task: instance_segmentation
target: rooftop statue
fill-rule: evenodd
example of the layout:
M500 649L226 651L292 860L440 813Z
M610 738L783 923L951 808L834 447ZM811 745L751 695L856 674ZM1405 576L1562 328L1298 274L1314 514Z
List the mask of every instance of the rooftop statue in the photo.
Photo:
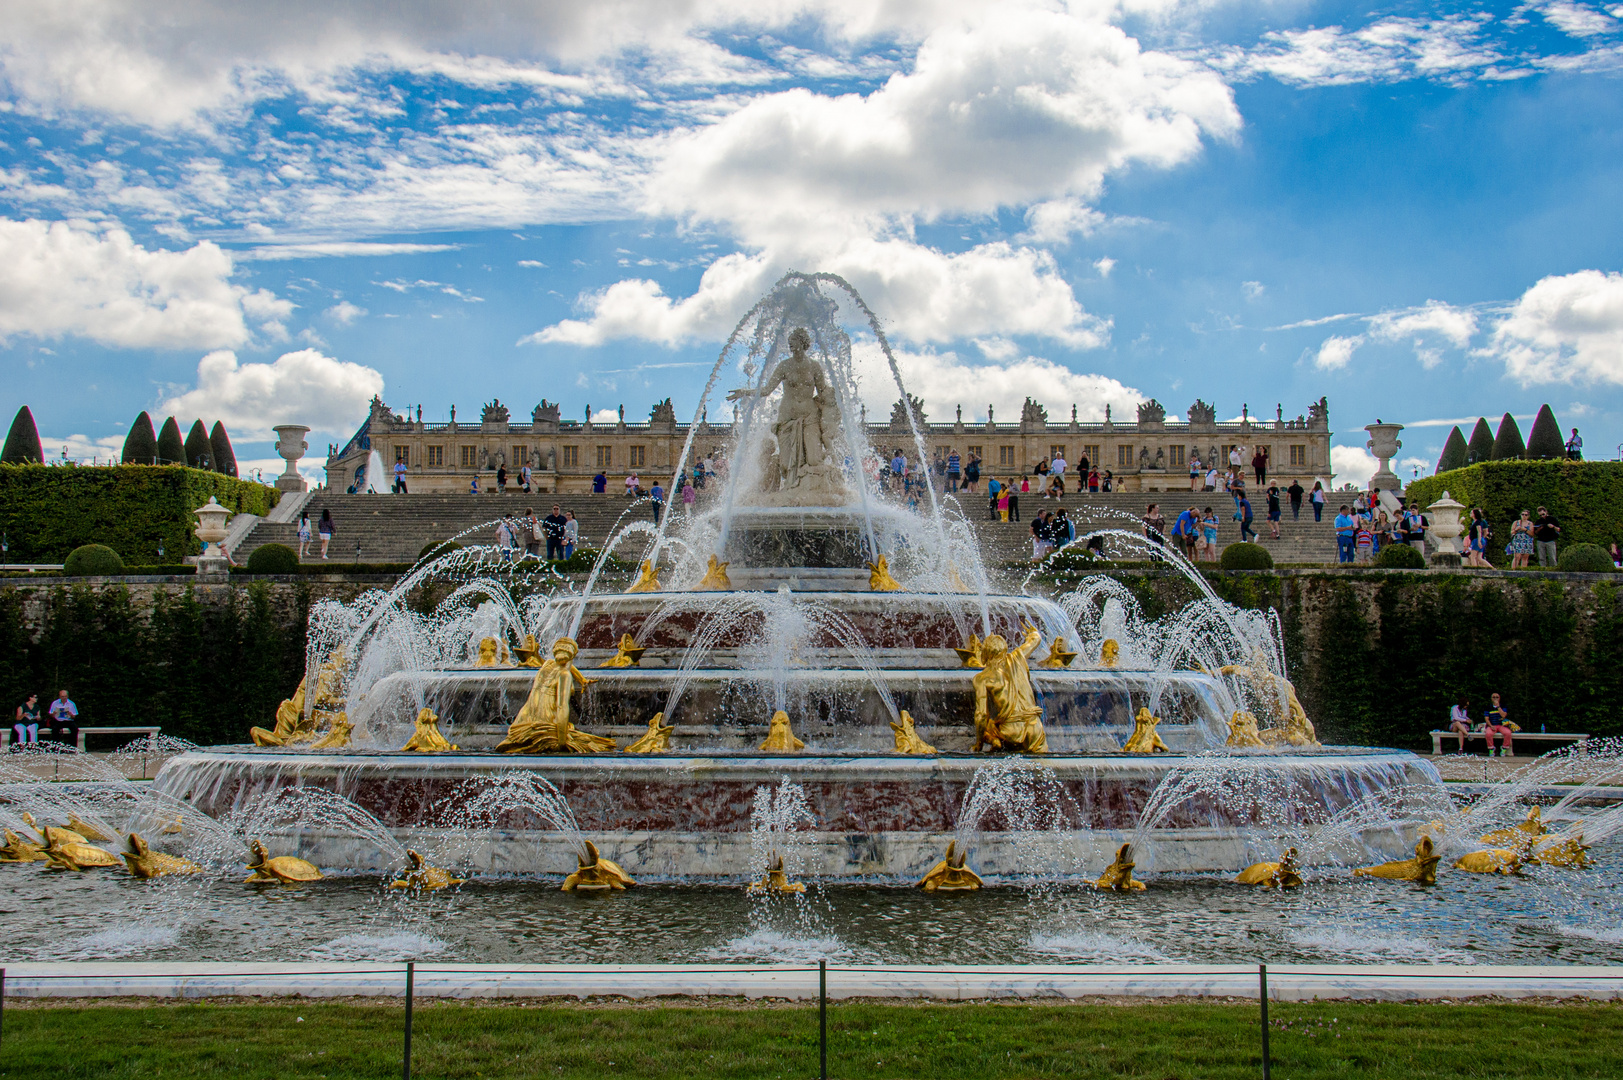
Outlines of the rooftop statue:
M496 749L508 753L605 752L617 750L614 740L577 730L571 722L571 699L573 694L596 681L585 677L572 662L578 652L578 644L571 637L560 637L552 643L552 657L543 663L532 684L530 695L510 726L506 736Z
M775 484L768 476L768 492L762 501L778 505L837 505L846 502L846 485L840 470L832 463L829 445L840 424L833 390L822 364L807 354L812 342L805 328L795 328L787 339L792 354L777 366L759 389L737 389L728 394L729 402L747 398L765 398L781 387L783 394L771 430L777 443Z
M986 744L990 749L1014 752L1045 753L1048 748L1028 664L1029 658L1041 640L1041 633L1034 627L1028 626L1022 643L1011 649L1001 635L990 635L982 642L981 656L984 666L972 679L976 737L975 750Z

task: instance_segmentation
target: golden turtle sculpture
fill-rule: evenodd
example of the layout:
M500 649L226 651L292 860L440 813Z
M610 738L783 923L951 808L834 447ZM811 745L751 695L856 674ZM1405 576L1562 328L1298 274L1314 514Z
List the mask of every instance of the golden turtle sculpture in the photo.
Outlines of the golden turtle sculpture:
M1520 874L1522 860L1521 855L1515 850L1507 848L1490 848L1464 854L1452 864L1455 869L1473 873L1499 874L1508 876Z
M464 883L464 879L457 879L447 870L428 865L422 856L413 849L407 849L406 854L412 866L399 880L391 882L390 889L402 889L430 891Z
M146 841L139 834L131 832L127 837L128 849L120 853L132 876L142 879L150 879L167 875L200 873L203 869L200 865L182 857L152 851Z
M1259 862L1248 867L1237 876L1236 883L1248 885L1259 885L1269 888L1289 889L1301 887L1303 883L1301 879L1296 861L1297 849L1293 847L1286 850L1277 862Z
M617 863L601 856L594 844L589 840L585 842L585 853L577 855L578 869L566 878L561 889L570 892L603 893L620 890L636 883Z
M43 846L23 840L7 828L4 832L5 843L0 848L0 863L14 863L40 861L46 861L47 857L44 853Z
M117 856L105 850L86 843L73 842L66 839L70 832L46 825L45 832L47 843L44 853L50 861L49 869L78 871L120 866L120 861Z
M322 880L323 876L317 867L305 860L292 856L269 857L265 848L259 840L252 840L249 845L254 857L245 867L254 872L244 883L280 882L290 884Z
M1435 854L1435 846L1430 835L1422 835L1415 848L1414 858L1389 862L1370 867L1354 868L1354 876L1366 876L1392 880L1409 881L1425 885L1436 884L1436 872L1440 857Z

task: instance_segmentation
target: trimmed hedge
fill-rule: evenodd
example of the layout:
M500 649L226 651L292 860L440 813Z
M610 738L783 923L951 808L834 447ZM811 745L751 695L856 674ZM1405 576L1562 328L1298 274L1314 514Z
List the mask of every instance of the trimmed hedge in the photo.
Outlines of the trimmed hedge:
M1585 543L1570 544L1559 551L1558 567L1561 571L1599 573L1612 573L1615 568L1608 550L1595 544Z
M1274 563L1270 552L1258 543L1238 542L1226 546L1221 553L1219 563L1223 570L1264 570L1273 569Z
M266 543L256 548L247 559L246 570L254 574L292 574L298 572L299 560L295 550L285 545L274 543Z
M64 563L64 574L71 576L109 576L120 575L125 572L125 565L116 551L104 545L98 544L87 544L74 549L67 557Z
M463 545L450 541L425 543L418 556L419 561L431 556L437 558L463 549Z
M212 496L231 511L265 515L278 500L278 491L264 485L180 466L88 466L0 465L0 525L9 540L9 559L16 562L60 562L75 548L90 543L105 544L131 564L180 563L183 557L202 550L193 533L197 519L191 514ZM160 540L165 553L157 555Z
M1385 545L1375 559L1374 566L1387 569L1424 569L1426 564L1424 557L1418 550L1406 543Z
M1414 481L1404 494L1425 508L1447 491L1461 504L1486 510L1495 538L1489 545L1489 559L1505 563L1504 546L1510 536L1510 525L1523 509L1536 513L1537 506L1546 506L1562 528L1561 546L1586 542L1606 547L1623 536L1623 462L1595 461L1489 461Z

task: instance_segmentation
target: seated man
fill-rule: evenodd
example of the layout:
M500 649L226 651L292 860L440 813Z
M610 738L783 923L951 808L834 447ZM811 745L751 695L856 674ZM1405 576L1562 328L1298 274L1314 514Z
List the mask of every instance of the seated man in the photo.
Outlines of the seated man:
M1507 711L1501 706L1500 695L1496 693L1491 695L1491 706L1484 716L1484 733L1489 757L1495 756L1494 744L1496 736L1501 739L1502 748L1498 756L1513 757L1512 733L1514 728L1509 725Z

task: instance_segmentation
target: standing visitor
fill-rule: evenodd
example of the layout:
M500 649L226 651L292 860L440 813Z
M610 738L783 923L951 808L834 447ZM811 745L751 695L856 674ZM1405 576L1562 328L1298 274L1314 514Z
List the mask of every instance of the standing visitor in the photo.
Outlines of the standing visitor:
M1149 557L1152 562L1161 561L1160 549L1165 543L1165 521L1157 503L1150 503L1142 517L1143 533L1149 545Z
M1493 693L1491 697L1490 708L1484 713L1484 734L1489 757L1496 757L1494 745L1495 737L1500 738L1501 750L1497 756L1514 757L1512 735L1514 729L1508 724L1508 712L1502 707L1499 693Z
M1272 540L1280 540L1281 503L1280 492L1276 483L1269 486L1266 493L1268 517Z
M1484 512L1479 508L1471 508L1470 513L1470 522L1467 535L1469 547L1468 565L1479 568L1492 568L1484 556L1491 534Z
M37 744L41 715L37 693L30 693L24 703L18 706L14 726L15 736L12 744L16 746Z
M1010 485L1009 481L1004 481L1000 487L997 499L997 506L1000 520L1007 523L1010 519Z
M565 519L564 532L564 558L567 559L572 557L580 541L579 528L579 523L572 511L566 511L564 515Z
M1573 427L1571 431L1571 436L1565 445L1566 455L1569 460L1582 460L1583 441L1579 434L1578 428Z
M1058 453L1051 459L1050 464L1051 486L1055 489L1055 498L1062 499L1065 493L1065 475L1068 465L1062 453Z
M1203 509L1200 522L1201 536L1205 548L1204 557L1209 561L1217 561L1218 557L1217 543L1218 535L1218 520L1214 510L1210 505Z
M1550 516L1546 508L1541 506L1537 508L1537 517L1534 523L1534 538L1540 567L1557 567L1557 541L1562 530L1554 518Z
M544 532L541 522L534 514L532 509L526 508L519 523L520 532L525 541L524 547L527 555L538 558L542 557L542 547L544 540Z
M513 563L513 551L519 546L516 531L517 527L510 512L503 515L496 529L496 545L504 563Z
M1238 509L1236 515L1240 522L1241 542L1255 542L1256 535L1252 527L1254 519L1253 510L1249 501L1245 496L1242 484L1237 501Z
M1204 482L1201 490L1204 492L1214 492L1217 490L1219 481L1219 472L1214 462L1208 469L1204 478Z
M1048 478L1050 474L1050 465L1048 459L1040 459L1033 471L1033 475L1038 477L1038 488L1043 491L1043 498L1049 498L1048 485Z
M328 552L330 543L335 532L335 524L328 509L323 508L317 527L321 542L321 559L328 559Z
M1458 738L1458 747L1457 754L1463 755L1466 750L1466 739L1471 733L1471 725L1468 700L1466 696L1462 694L1458 697L1456 704L1450 707L1449 731Z
M1056 537L1061 546L1074 542L1076 535L1074 524L1068 519L1066 510L1062 509L1058 510L1055 520Z
M1047 532L1046 511L1040 511L1033 520L1030 527L1032 546L1032 562L1040 562L1047 550Z
M1228 457L1231 476L1238 475L1243 466L1245 447L1237 444L1231 447Z
M601 471L593 477L593 494L601 495L606 493L606 473Z
M1305 490L1297 479L1293 480L1287 491L1293 515L1293 522L1299 520L1301 508Z
M1198 455L1191 454L1189 461L1189 474L1192 492L1199 491L1204 471Z
M1506 550L1512 557L1511 569L1527 568L1529 557L1534 553L1534 528L1529 511L1522 510L1518 520L1512 523L1510 542Z
M520 489L527 494L531 493L531 485L532 471L527 461L521 466L519 475L520 483Z
M946 468L948 491L956 493L959 489L962 475L962 461L956 449L952 448L948 452Z
M57 699L52 702L48 710L51 718L51 733L54 741L70 748L77 747L79 710L70 697L67 689L61 689Z
M691 518L696 497L696 492L694 486L691 482L684 482L682 493L682 500L684 513L687 517Z
M665 500L665 492L657 478L656 479L650 493L653 522L658 525L664 508Z
M559 504L553 504L552 511L542 522L545 541L545 559L552 560L566 557L563 552L567 522L560 512L561 508Z
M1309 500L1313 508L1315 522L1322 522L1322 513L1326 500L1326 495L1320 482L1316 480L1312 491L1309 496Z
M1008 498L1008 515L1006 520L1017 522L1021 521L1019 506L1019 493L1028 490L1026 478L1022 477L1020 489L1014 488L1012 477L1007 486Z
M499 494L505 494L508 475L504 462L498 465L496 473L496 477Z
M1100 489L1100 474L1098 468L1094 467L1090 471L1088 475L1088 489L1090 493L1097 493Z
M397 460L394 465L394 494L408 494L407 487L406 474L407 470L406 463L402 460Z
M1614 540L1610 547L1610 553L1615 568L1619 569L1623 569L1623 548L1620 548L1619 542Z
M297 535L299 543L298 550L298 556L301 561L307 556L312 537L312 529L308 512L301 512L300 518L297 528Z
M1259 487L1266 482L1267 469L1269 461L1268 448L1259 446L1252 460L1252 464L1256 482Z
M481 493L478 474L475 474L471 477L469 493L473 495L477 495Z
M990 477L987 483L988 505L988 521L998 521L998 508L999 495L1002 485L995 477Z
M963 478L964 480L962 490L973 493L979 480L980 474L980 456L972 452L964 468Z
M1334 526L1337 538L1338 564L1349 564L1354 561L1356 536L1356 519L1352 516L1350 506L1343 504L1334 520ZM1316 483L1314 494L1322 494Z
M1408 509L1403 518L1404 541L1412 546L1417 545L1419 550L1424 554L1425 531L1428 523L1420 510L1417 502L1411 501L1408 505Z

